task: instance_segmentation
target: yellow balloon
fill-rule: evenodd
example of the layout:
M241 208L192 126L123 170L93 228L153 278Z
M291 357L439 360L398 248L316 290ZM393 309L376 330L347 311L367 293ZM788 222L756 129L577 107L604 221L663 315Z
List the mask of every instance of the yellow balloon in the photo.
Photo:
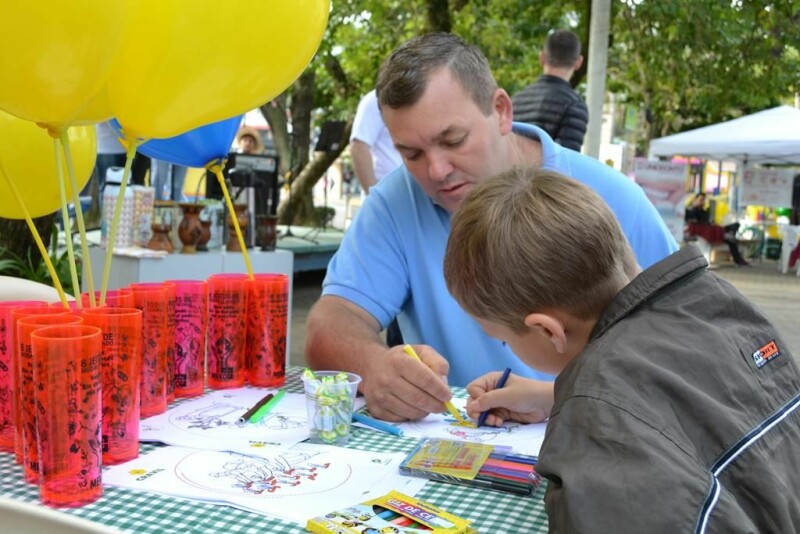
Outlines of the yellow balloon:
M55 212L60 206L60 198L53 140L45 129L33 123L0 111L0 168L5 176L0 176L0 217L12 219L24 219L24 213L18 204L6 179L12 180L15 187L20 194L27 209L32 217L38 217ZM96 143L95 130L93 126L70 127L67 131L74 164L76 181L81 188L85 185L91 175L96 159ZM71 200L72 190L68 185L66 189L67 198ZM65 166L64 176L67 177Z
M130 8L120 51L109 76L109 94L113 111L128 138L169 138L201 126L241 114L274 98L294 81L306 67L319 46L327 22L330 0L239 0L222 4L217 0L140 0Z
M120 40L127 6L133 0L71 0L67 2L56 0L2 0L0 11L5 24L0 36L0 109L27 120L50 125L66 125L99 91L107 76Z
M104 84L99 91L89 102L70 122L71 125L84 125L95 124L106 121L112 118L113 116L108 95L108 89L107 84Z

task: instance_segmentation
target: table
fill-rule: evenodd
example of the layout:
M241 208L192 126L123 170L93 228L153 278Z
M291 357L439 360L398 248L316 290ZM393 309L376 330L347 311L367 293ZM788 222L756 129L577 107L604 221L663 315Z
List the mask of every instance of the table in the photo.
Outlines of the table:
M68 513L127 532L161 534L167 532L200 534L235 533L292 533L305 532L304 528L294 524L234 508L126 489L105 486L103 495L98 501L80 508L64 510ZM461 517L472 519L473 525L480 533L548 532L543 500L546 483L532 496L524 497L493 491L429 481L417 497L436 505ZM13 454L0 453L0 495L38 504L38 489L24 481L22 468L15 463ZM417 441L413 438L398 437L355 427L347 448L385 452L409 452ZM287 370L287 391L301 393L303 389L300 377L301 368L291 367ZM144 454L162 445L154 444L140 444L140 452ZM454 395L465 396L464 389L454 388Z

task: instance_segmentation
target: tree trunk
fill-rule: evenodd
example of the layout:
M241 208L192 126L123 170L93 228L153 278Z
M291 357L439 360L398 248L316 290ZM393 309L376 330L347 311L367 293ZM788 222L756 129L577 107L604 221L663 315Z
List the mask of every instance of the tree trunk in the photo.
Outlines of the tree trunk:
M328 152L316 152L313 158L291 183L291 204L289 196L285 196L278 209L278 217L282 224L287 224L291 212L292 223L299 222L316 224L316 215L314 211L312 189L329 167L341 154L348 143L352 126L352 118L344 125L343 140L338 149Z
M273 142L279 158L279 174L283 175L290 169L291 149L291 144L288 131L288 123L286 109L286 103L287 93L285 92L260 107L260 111L270 126Z
M441 32L450 33L452 28L448 0L427 0L425 29L426 33L431 32Z

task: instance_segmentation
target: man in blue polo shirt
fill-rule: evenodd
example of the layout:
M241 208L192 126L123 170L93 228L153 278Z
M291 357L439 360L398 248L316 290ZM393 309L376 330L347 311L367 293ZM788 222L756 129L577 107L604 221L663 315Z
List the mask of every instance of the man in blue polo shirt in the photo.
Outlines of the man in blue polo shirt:
M443 412L443 402L451 397L449 385L465 386L471 379L491 371L511 367L516 372L542 381L536 393L544 420L553 404L552 377L527 370L506 346L486 335L448 294L443 275L443 258L450 230L450 217L477 183L516 165L535 165L559 171L592 187L611 206L643 269L678 249L675 241L639 187L618 172L596 160L556 145L541 128L513 122L510 96L496 84L483 53L452 34L429 34L411 40L397 48L382 64L376 88L383 117L405 165L381 181L369 194L328 268L322 296L309 315L305 358L313 368L347 370L363 376L361 388L373 416L389 420L418 419L432 412ZM413 345L423 363L406 356L401 347L387 348L379 333L397 315L404 340Z

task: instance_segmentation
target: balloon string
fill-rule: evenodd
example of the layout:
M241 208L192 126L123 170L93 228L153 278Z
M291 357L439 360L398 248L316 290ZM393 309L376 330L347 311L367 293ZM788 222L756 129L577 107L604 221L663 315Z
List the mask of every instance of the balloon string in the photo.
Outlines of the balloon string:
M131 140L127 145L127 153L125 166L121 180L120 188L117 197L112 221L110 227L106 247L106 252L101 285L100 307L105 305L107 288L110 275L111 262L115 245L118 226L121 215L123 202L128 179L131 173L132 165L137 147L144 141L138 140Z
M249 278L253 279L254 275L247 249L236 215L225 181L223 174L223 169L226 161L215 160L204 166L215 174L222 190L226 203L229 215L233 223L236 235L240 245Z
M60 205L69 262L69 267L74 291L80 292L72 240L72 235L69 226L69 219L64 181L65 179L63 171L63 162L58 138L53 138L57 176L58 187L59 191ZM76 297L76 304L80 310L82 304L81 299Z
M65 309L69 309L69 304L54 267L50 259L49 254L42 241L40 236L22 199L12 180L5 174L1 162L0 165L0 177L5 179L20 208L23 213L25 220L33 236L53 281L54 286Z

